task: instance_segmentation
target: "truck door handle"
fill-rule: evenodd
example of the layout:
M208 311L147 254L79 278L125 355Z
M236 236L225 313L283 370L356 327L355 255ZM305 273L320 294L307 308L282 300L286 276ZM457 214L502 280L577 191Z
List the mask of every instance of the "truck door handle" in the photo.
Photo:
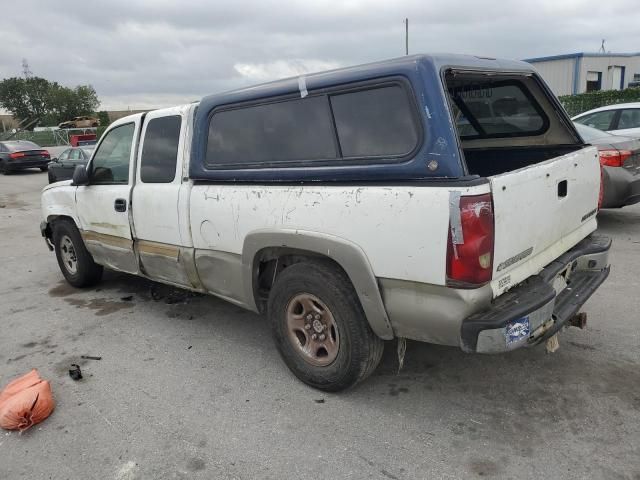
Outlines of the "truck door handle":
M127 203L125 199L117 198L114 203L114 207L115 211L120 212L125 212L127 208Z

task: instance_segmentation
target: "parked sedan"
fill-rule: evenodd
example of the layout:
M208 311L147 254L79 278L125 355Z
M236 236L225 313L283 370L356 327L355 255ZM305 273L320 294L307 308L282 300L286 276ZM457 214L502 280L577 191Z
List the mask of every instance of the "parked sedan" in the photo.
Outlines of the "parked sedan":
M640 202L640 141L626 136L613 135L575 122L576 128L586 143L590 143L598 148L602 167L603 189L602 208L618 208Z
M92 146L73 147L63 151L57 158L52 159L51 163L49 163L49 183L52 183L64 180L68 180L72 178L76 165L86 165L90 158L95 147L91 145Z
M587 111L572 118L575 122L614 134L636 138L640 138L640 102L610 105Z
M49 152L33 142L17 140L5 141L0 142L0 172L6 175L17 170L22 170L30 168L38 168L42 171L46 171L50 160L50 156Z

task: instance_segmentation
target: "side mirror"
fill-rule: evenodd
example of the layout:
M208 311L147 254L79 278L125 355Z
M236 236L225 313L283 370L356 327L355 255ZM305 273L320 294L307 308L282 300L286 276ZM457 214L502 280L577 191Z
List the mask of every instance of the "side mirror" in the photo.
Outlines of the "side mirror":
M85 165L77 165L74 170L72 181L72 186L84 186L89 185L89 179L87 170Z
M56 157L54 157L49 160L52 162L58 163L59 161L60 160Z

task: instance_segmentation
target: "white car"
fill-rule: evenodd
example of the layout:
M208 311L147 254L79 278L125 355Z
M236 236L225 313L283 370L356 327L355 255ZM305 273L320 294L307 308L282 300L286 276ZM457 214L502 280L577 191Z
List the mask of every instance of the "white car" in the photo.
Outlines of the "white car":
M590 110L580 114L572 118L572 121L614 134L627 136L636 138L640 138L640 101L633 103L628 103L611 105Z

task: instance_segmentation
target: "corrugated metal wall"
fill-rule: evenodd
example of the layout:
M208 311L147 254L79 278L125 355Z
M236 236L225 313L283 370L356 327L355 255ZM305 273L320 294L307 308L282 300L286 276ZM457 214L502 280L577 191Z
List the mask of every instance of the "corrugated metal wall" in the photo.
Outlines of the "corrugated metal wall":
M534 66L548 84L556 96L567 95L573 93L573 82L575 58L566 59L533 63Z
M601 72L602 76L601 90L609 90L627 88L629 82L633 80L635 74L640 74L640 56L597 55L593 56L586 54L582 56L571 56L566 58L546 60L531 62L548 84L557 96L567 95L586 92L587 72Z

